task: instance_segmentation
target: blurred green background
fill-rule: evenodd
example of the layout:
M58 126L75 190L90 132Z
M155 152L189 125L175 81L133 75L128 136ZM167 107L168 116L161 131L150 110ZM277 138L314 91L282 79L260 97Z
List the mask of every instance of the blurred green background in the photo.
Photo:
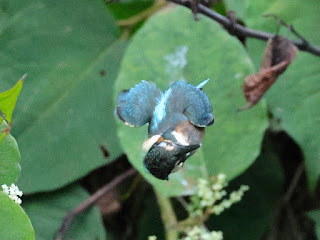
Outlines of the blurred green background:
M26 78L13 115L11 134L19 145L21 172L19 177L16 143L13 138L4 140L0 146L0 185L15 182L24 193L21 206L30 219L37 239L53 239L62 222L63 217L105 184L132 166L138 169L137 173L103 196L93 208L77 216L65 239L147 239L151 234L165 240L166 232L154 191L170 200L179 221L188 215L177 199L189 200L188 196L196 193L198 178L210 179L219 173L225 173L229 182L228 191L236 190L242 183L251 186L242 201L219 216L211 216L205 223L209 230L222 230L225 239L320 239L320 189L319 185L320 165L320 57L300 50L294 61L256 106L246 111L237 111L246 104L241 88L245 77L258 71L266 43L260 40L247 38L244 42L229 34L221 25L199 13L196 22L190 9L160 0L120 0L116 1L84 0L0 0L0 93L10 89L27 72ZM129 128L114 116L115 101L121 90L131 88L142 80L152 81L163 91L172 83L182 79L195 85L208 78L212 80L203 88L212 104L215 124L207 128L202 147L187 161L183 170L171 175L169 182L158 180L144 171L142 163L144 156L141 146L147 135L147 127ZM261 17L267 13L275 14L290 24L313 45L320 45L320 2L316 0L305 2L294 0L268 0L254 1L221 0L204 2L207 7L224 15L232 9L245 26L274 34L278 25L274 19ZM16 237L0 229L1 239L33 239L19 229ZM1 170L7 168L7 162L17 167L10 167L10 178L1 177ZM282 28L280 33L291 39L297 39L288 29ZM175 64L173 60L187 62L183 66ZM8 222L3 214L0 218L2 224ZM2 132L7 126L3 121L0 126ZM5 155L10 149L14 152L10 155Z

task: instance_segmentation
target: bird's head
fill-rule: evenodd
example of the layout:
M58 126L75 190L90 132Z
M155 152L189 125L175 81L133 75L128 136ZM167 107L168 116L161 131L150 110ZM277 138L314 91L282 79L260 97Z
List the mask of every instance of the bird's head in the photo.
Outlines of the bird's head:
M178 170L183 167L184 162L190 155L191 157L191 152L195 150L201 146L199 144L186 146L170 140L166 140L161 138L155 143L154 143L148 152L144 160L144 166L146 170L156 177L163 180L168 180L168 176L169 174Z

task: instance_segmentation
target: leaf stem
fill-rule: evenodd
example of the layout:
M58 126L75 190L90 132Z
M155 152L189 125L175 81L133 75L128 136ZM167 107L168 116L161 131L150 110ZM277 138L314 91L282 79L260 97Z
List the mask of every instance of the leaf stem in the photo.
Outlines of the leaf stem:
M174 225L171 226L171 228L176 230L177 231L185 231L186 229L195 225L199 225L197 226L203 225L204 227L204 222L208 219L211 214L211 211L208 209L206 209L202 215L196 216L191 216L187 218L184 220L178 222Z
M175 213L171 204L170 199L163 196L158 192L155 190L154 190L161 212L162 220L166 230L166 240L176 240L178 235L178 232L175 228L171 227L177 225L177 221Z

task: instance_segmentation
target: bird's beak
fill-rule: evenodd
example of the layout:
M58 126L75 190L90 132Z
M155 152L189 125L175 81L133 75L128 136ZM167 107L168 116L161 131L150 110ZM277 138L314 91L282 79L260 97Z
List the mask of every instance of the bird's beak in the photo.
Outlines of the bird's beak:
M183 153L181 154L186 154L199 148L201 145L197 144L193 145L186 146L182 145L178 145L180 154Z

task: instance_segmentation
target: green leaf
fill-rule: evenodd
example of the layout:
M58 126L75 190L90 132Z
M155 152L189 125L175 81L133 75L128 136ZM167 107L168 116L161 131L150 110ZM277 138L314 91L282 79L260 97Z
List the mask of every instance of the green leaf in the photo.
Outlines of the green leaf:
M141 214L139 218L138 225L138 239L140 240L144 240L148 239L148 236L153 236L151 235L157 236L157 239L165 239L164 232L164 228L163 223L161 217L161 213L159 207L158 202L154 194L152 195L147 197L143 199L143 202L144 210Z
M307 215L311 218L312 218L315 223L315 228L316 234L319 240L320 238L320 210L314 210L307 213Z
M237 18L244 19L246 19L247 7L249 3L250 0L241 0L243 1L235 0L224 0L224 1L226 5L227 10L232 11L234 11L236 14Z
M152 4L156 1L152 0L128 0L130 1L126 1L112 2L108 3L108 7L117 20L130 18L138 14L143 11L152 6Z
M21 168L19 163L20 159L20 154L19 152L17 143L14 137L12 137L10 133L2 132L8 128L6 121L2 121L0 125L0 133L2 133L0 137L4 139L0 140L0 186L3 184L11 185L12 183L16 182L19 176Z
M23 81L26 76L25 74L16 84L16 85L9 90L5 92L0 93L0 110L4 115L6 119L10 124L12 116L16 103L18 97L21 91L23 85Z
M118 121L118 133L122 146L130 161L153 186L165 196L173 196L193 193L197 177L208 177L221 172L226 174L230 180L243 172L254 160L258 156L263 133L267 125L266 109L264 103L251 110L242 112L236 110L246 104L241 89L244 76L253 72L253 68L251 62L242 46L216 23L209 19L199 16L201 21L195 22L190 11L177 7L161 12L151 18L136 34L128 47L123 60L121 69L116 82L116 98L122 89L129 89L142 80L153 81L161 90L165 90L172 82L183 79L195 85L210 77L211 79L204 89L212 104L216 121L214 125L207 128L202 147L186 163L184 169L170 176L170 181L161 181L146 173L142 165L145 154L141 149L143 142L147 137L147 126L139 128L131 128ZM182 63L186 60L186 66L175 66L171 58L176 58Z
M30 221L28 217L21 207L11 199L4 193L0 191L0 224L1 228L0 235L0 239L11 240L30 240L35 239L35 234L32 226Z
M112 98L113 83L117 73L125 43L117 41L119 32L114 20L103 1L77 0L66 1L60 0L31 0L27 2L19 0L13 1L9 0L0 2L1 9L4 9L0 31L1 50L0 55L0 89L12 84L8 80L21 75L21 71L28 72L28 80L20 97L21 103L16 107L12 133L16 136L23 159L21 163L23 171L18 183L27 193L57 189L85 175L92 170L117 158L122 152L117 139L113 115ZM100 149L100 145L104 146L110 154L109 158L104 157Z
M284 177L282 171L282 167L276 150L281 145L282 149L284 149L286 143L282 144L275 142L275 138L270 138L270 134L267 133L263 141L261 154L253 164L246 172L229 183L228 192L238 189L242 185L247 185L250 187L249 191L245 192L243 199L222 213L218 216L212 215L206 226L211 230L222 230L225 239L262 239L263 235L272 225L278 210L278 204L284 181Z
M312 189L316 186L317 180L320 175L320 154L319 149L320 136L318 133L320 130L320 113L319 109L320 95L320 84L319 80L320 76L320 58L305 52L299 52L296 58L283 75L282 74L266 95L267 102L271 109L272 113L282 121L282 128L287 131L302 148L305 158L309 182ZM292 1L290 0L257 1L251 0L248 5L246 23L249 27L265 31L274 32L277 26L275 20L271 18L266 19L261 17L264 13L273 13L284 19L288 23L293 25L297 31L305 37L313 45L320 45L320 32L314 29L318 29L320 6L318 1L312 0L302 4L297 0ZM265 43L261 41L252 39L248 39L247 44L249 52L256 66L260 64L264 51ZM283 34L288 36L288 31L283 28ZM289 34L289 38L295 38L293 34Z
M54 239L55 233L59 229L66 214L74 209L82 202L87 199L89 195L80 187L77 185L72 185L57 191L49 193L42 193L30 196L24 201L23 206L26 212L30 218L35 230L37 240L43 240ZM102 219L96 206L90 209L77 216L74 220L65 239L70 239L85 240L89 239L102 240L106 239Z
M1 145L1 144L3 140L7 135L7 132L5 131L3 131L0 136L0 147ZM4 120L1 118L0 116L0 120ZM2 124L2 121L1 122ZM6 130L6 129L5 128L5 130Z

